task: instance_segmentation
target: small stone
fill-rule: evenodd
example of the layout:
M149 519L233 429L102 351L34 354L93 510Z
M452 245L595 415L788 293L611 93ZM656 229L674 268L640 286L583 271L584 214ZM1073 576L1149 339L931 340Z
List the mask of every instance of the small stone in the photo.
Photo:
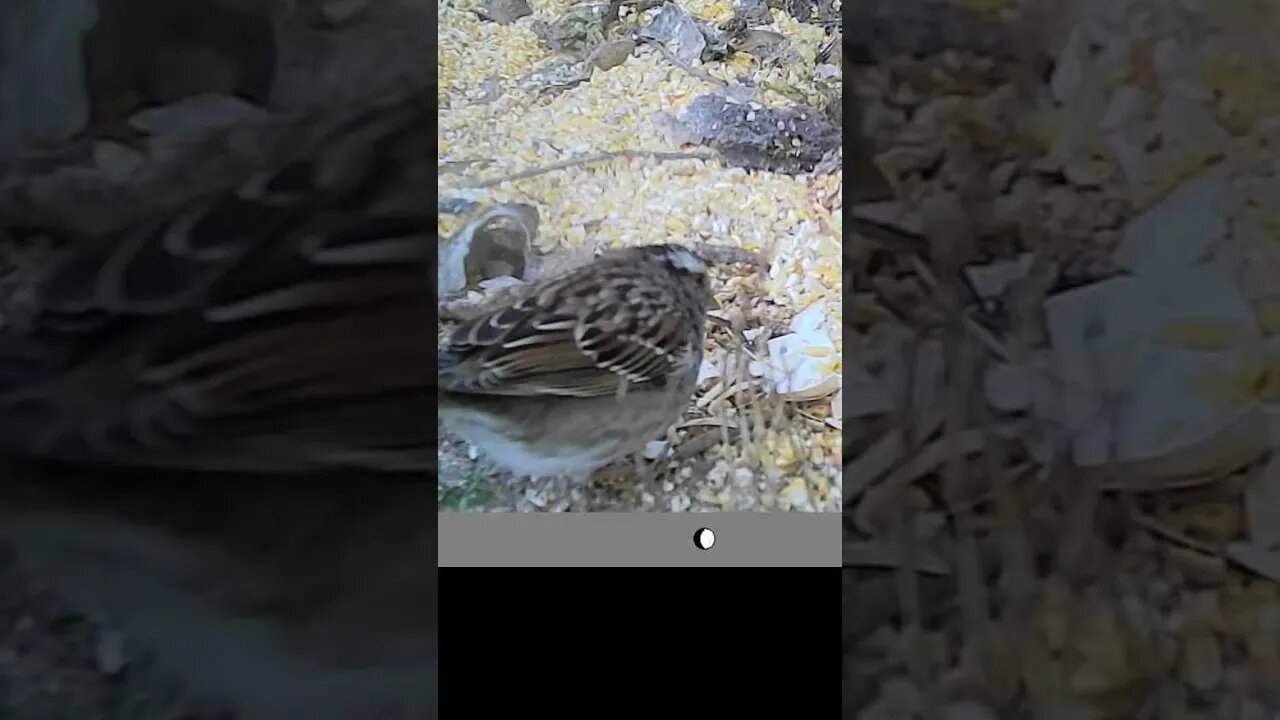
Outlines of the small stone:
M508 25L523 17L530 15L532 12L526 0L485 0L485 12L491 19L500 24Z

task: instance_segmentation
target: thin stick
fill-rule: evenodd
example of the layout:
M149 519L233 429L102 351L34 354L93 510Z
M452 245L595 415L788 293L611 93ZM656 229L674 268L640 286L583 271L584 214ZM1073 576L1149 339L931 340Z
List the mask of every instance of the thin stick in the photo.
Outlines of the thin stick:
M481 189L498 186L504 183L528 178L572 167L591 164L621 158L629 158L642 157L660 160L674 160L687 159L714 160L718 155L709 153L653 151L624 150L592 154L571 159L549 165L522 171L516 173L482 181L475 181L465 187Z
M692 76L699 79L721 87L729 87L730 83L724 80L715 77L703 70L695 68L674 56L665 46L662 42L653 38L648 38L636 35L637 40L656 47L666 59Z

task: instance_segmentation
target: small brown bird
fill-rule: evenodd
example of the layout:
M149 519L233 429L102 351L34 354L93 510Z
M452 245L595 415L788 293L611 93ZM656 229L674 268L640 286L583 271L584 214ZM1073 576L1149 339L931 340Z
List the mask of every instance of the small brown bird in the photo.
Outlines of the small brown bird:
M499 466L521 475L584 475L635 452L670 427L688 405L701 363L709 292L705 261L695 251L678 245L653 245L610 251L584 266L535 284L513 299L452 329L439 346L440 417L444 424L474 445Z

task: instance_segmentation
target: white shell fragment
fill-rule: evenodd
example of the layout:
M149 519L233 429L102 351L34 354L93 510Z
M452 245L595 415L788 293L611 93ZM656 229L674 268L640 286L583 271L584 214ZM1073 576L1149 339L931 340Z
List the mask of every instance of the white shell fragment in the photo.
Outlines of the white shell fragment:
M665 456L669 450L670 445L667 441L659 440L647 442L644 447L643 454L646 459L651 460L657 460Z
M721 377L721 370L716 358L704 357L700 365L696 383L700 385L708 380Z
M1225 170L1219 169L1207 173L1183 186L1161 202L1129 223L1115 255L1118 265L1136 273L1155 273L1167 268L1187 267L1200 261L1208 251L1227 232L1226 205L1228 185Z
M795 316L791 324L792 333L772 339L767 343L769 354L767 362L757 366L767 380L780 395L791 401L808 401L828 396L840 389L841 377L836 371L838 358L834 343L824 327L827 303L823 301L814 304Z
M1263 343L1251 310L1228 275L1213 265L1204 264L1180 269L1166 266L1162 271L1112 279L1050 298L1045 307L1054 356L1053 369L1061 395L1060 419L1072 433L1074 461L1083 467L1098 467L1108 463L1153 460L1199 446L1198 456L1208 460L1216 443L1237 443L1228 458L1214 457L1214 468L1181 467L1178 473L1204 472L1247 460L1263 450L1263 432L1239 446L1242 436L1226 437L1228 430L1259 414L1253 426L1262 426L1259 406L1243 388ZM1058 418L1049 402L1042 411ZM1012 396L1017 389L1004 388Z

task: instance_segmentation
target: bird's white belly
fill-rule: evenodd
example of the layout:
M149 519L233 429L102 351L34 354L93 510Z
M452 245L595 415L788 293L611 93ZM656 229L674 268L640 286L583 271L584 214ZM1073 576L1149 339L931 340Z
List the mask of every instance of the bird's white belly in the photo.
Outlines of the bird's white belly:
M609 463L617 454L618 446L565 447L552 450L516 440L494 430L488 419L483 414L462 410L449 412L446 417L447 426L465 440L475 446L486 458L505 470L523 475L542 476L587 473Z

